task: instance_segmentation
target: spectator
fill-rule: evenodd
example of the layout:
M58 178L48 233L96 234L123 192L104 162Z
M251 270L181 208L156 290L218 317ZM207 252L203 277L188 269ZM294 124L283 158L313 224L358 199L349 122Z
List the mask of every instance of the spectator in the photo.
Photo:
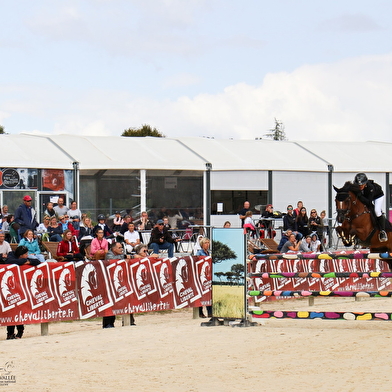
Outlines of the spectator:
M104 260L107 252L108 252L108 248L109 244L107 240L104 237L104 233L103 229L99 228L98 228L95 233L96 237L92 240L91 245L91 251L90 251L92 258L93 256L95 260Z
M9 243L6 241L5 240L5 234L2 232L0 232L0 264L1 264L7 259L8 255L12 250Z
M107 238L108 238L112 236L113 234L112 230L109 228L105 221L106 221L105 217L103 214L99 214L97 218L98 219L98 223L97 224L94 228L94 234L96 234L97 230L101 229L102 231L103 229L104 237Z
M80 230L80 225L82 213L81 213L80 209L77 208L77 203L76 201L72 201L70 205L70 209L67 212L68 217L69 215L69 222L71 222L74 229L76 230Z
M68 211L68 207L65 205L64 204L64 199L61 197L59 197L57 206L54 207L54 211L55 211L57 217L60 218L60 216L65 215L66 215Z
M116 211L115 214L115 218L114 216L112 230L114 232L120 232L122 224L124 223L124 221L121 215L120 211Z
M223 226L223 228L231 228L231 223L228 221L226 221Z
M246 212L245 217L243 228L244 228L244 234L248 229L254 238L256 238L257 237L256 232L256 228L253 221L252 216L254 214L250 210Z
M124 234L128 229L128 224L132 222L132 218L128 215L125 215L124 217L124 221L121 227L120 232L123 236Z
M320 241L322 240L323 232L323 226L321 218L317 215L317 211L314 209L312 209L311 212L308 223L309 230L312 234L312 232L316 232L318 236Z
M33 259L28 258L28 251L27 247L23 246L18 246L15 250L15 252L10 252L6 261L7 264L28 265L33 265L35 266L39 264L39 260ZM24 331L24 325L16 325L7 326L7 340L14 339L18 339L22 338ZM15 336L15 326L17 329L17 333Z
M146 211L143 211L141 214L141 218L134 222L136 227L138 231L145 230L152 230L153 226L154 226L152 221L150 220Z
M9 214L9 212L8 205L4 205L2 208L2 211L1 212L3 216L7 217Z
M265 232L267 229L269 238L274 238L276 234L273 230L273 220L274 216L273 212L273 208L272 204L268 204L262 214L261 217L260 224L261 222L261 227L264 228L264 232ZM263 220L262 218L269 218ZM263 233L265 237L267 236Z
M15 222L14 217L14 215L10 214L7 216L7 220L9 233L8 236L6 232L6 235L7 241L11 243L18 243L18 233L19 225Z
M303 203L302 201L298 201L297 203L297 207L294 211L294 215L295 217L299 216L301 208L303 207Z
M307 235L303 241L302 239L299 249L300 252L305 252L305 253L313 251L311 249L311 236L309 235Z
M318 238L318 235L315 233L314 232L311 236L311 238L310 247L312 252L320 252L321 242Z
M94 237L94 226L92 225L91 218L89 217L85 217L84 222L84 224L80 229L78 238L80 247L80 251L84 256L85 254L85 248L90 245Z
M57 255L64 257L65 261L78 261L83 259L83 255L80 253L79 248L77 244L71 231L67 229L63 234L63 239L58 244L57 251Z
M289 238L285 243L282 248L281 253L294 252L298 252L301 242L302 241L297 241L294 234L291 234Z
M240 218L242 222L241 227L245 226L244 225L245 218L246 212L250 210L250 205L249 201L245 201L244 204L243 208L239 211L239 218Z
M50 224L50 217L47 215L45 215L43 219L43 221L37 228L37 233L43 235L41 234L47 233L48 228Z
M136 258L144 258L149 256L148 252L148 248L145 244L141 243L135 247L135 252L136 252L134 256Z
M64 234L65 230L69 230L71 231L74 236L75 234L76 236L77 232L72 225L73 224L69 221L69 217L66 213L66 215L62 216L59 217L61 226Z
M56 216L56 212L53 207L53 203L52 202L48 202L46 205L46 209L44 213L44 215L46 215L50 217Z
M296 218L297 228L298 232L302 234L303 237L305 237L309 234L308 223L308 217L306 213L306 208L304 207L302 207L300 211L298 216Z
M329 226L328 219L326 216L326 212L324 209L320 214L320 218L322 222L323 226L323 235L322 246L326 245L328 243L329 235Z
M293 230L289 229L287 231L283 232L283 234L278 246L277 249L281 252L282 249L284 244L288 241L290 236L291 236Z
M163 216L164 227L168 229L171 229L172 227L169 222L169 220L167 216L165 216L164 218Z
M128 227L128 231L124 233L124 240L126 245L126 252L131 253L136 245L140 244L140 238L139 234L136 230L135 232L135 227L134 223L129 223Z
M177 211L177 213L175 213L171 210L169 210L167 211L167 215L169 222L169 223L172 229L174 229L178 228L178 220L182 220L183 218L183 217L180 211Z
M210 242L209 238L205 237L204 237L200 239L200 243L201 249L198 250L196 255L199 256L209 256L210 254L209 250L210 246ZM212 317L212 306L210 305L211 306L206 306L208 315L208 317ZM206 317L203 312L203 306L199 307L199 317L204 318ZM252 211L247 211L250 212Z
M28 251L28 257L31 259L38 259L41 263L45 262L45 258L44 257L41 253L38 242L34 237L34 233L31 229L27 229L24 234L24 236L19 243L19 246L23 246L27 247Z
M57 218L56 216L52 216L50 220L50 224L47 228L47 232L49 237L49 241L55 242L59 242L62 240L62 236L63 232L62 225L58 223Z
M287 212L284 216L283 219L283 230L285 231L290 230L295 234L298 241L302 239L302 234L297 231L297 226L296 219L293 212L293 206L288 204L287 208Z
M168 257L173 257L174 251L174 242L180 241L180 239L176 239L172 238L172 237L168 231L168 229L164 228L164 223L161 219L157 221L157 225L152 229L150 243L153 250L155 254L159 254L159 249L168 249Z
M17 224L18 222L19 227L18 236L22 237L26 230L30 229L34 231L38 225L36 218L36 214L35 210L31 207L32 201L31 196L27 195L23 197L23 203L17 209L15 213L15 220Z

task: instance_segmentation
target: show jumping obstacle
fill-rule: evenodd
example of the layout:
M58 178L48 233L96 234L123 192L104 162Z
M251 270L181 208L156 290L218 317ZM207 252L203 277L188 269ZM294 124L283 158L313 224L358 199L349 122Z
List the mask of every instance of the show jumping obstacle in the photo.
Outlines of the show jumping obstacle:
M251 255L248 264L248 278L250 282L247 299L260 297L261 299L276 298L283 299L305 297L309 298L313 304L314 297L354 297L358 299L366 297L383 298L392 297L392 292L386 288L391 285L392 272L388 272L387 264L383 260L392 259L392 255L388 253L368 253L357 251L346 251L342 252L332 252L317 254L263 254ZM351 312L311 311L281 311L248 309L248 314L255 319L316 319L339 320L392 320L392 313L384 312ZM325 285L341 288L348 286L354 288L349 290L324 290ZM342 271L342 269L355 269L359 267L369 271ZM340 271L329 271L328 269L340 269ZM295 285L299 286L297 290L291 288ZM281 271L285 267L289 271ZM283 289L275 289L279 286Z

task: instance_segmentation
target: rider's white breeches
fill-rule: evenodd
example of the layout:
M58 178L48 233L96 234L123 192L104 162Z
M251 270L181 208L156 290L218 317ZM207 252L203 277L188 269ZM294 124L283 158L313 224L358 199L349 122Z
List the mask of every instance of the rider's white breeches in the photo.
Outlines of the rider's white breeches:
M374 208L376 216L378 217L382 215L382 209L384 201L384 196L382 196L374 200Z

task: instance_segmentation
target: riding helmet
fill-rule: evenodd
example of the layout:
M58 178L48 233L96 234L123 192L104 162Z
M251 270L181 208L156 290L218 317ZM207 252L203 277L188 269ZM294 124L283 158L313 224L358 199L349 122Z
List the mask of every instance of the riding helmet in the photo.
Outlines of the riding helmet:
M99 220L105 220L105 216L103 214L99 214L97 218Z
M354 183L355 183L361 186L362 185L366 185L367 181L368 183L368 179L366 175L367 174L362 173L358 173L355 177Z

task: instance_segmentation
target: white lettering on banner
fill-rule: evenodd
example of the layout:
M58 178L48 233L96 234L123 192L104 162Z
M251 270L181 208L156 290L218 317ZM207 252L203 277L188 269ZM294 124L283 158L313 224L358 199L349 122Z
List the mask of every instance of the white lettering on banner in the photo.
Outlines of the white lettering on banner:
M171 309L170 303L160 301L160 303L156 303L148 302L143 304L137 305L131 305L129 302L128 304L125 308L121 309L113 309L113 313L117 315L118 314L122 314L137 313L141 312L158 311L167 310Z
M148 284L140 286L139 291L141 294L145 294L149 292L152 289L151 284Z
M23 323L29 321L39 321L43 322L48 321L54 319L60 320L64 318L74 318L74 311L70 309L66 310L58 309L57 311L43 310L39 310L35 312L25 313L19 312L19 314L15 315L14 319L16 323Z
M8 296L7 299L8 305L12 305L20 301L21 299L21 297L19 293L15 293L15 294Z
M97 295L99 296L94 297L90 300L88 300L85 302L86 306L89 306L93 304L98 301L101 301L102 299L102 295Z

